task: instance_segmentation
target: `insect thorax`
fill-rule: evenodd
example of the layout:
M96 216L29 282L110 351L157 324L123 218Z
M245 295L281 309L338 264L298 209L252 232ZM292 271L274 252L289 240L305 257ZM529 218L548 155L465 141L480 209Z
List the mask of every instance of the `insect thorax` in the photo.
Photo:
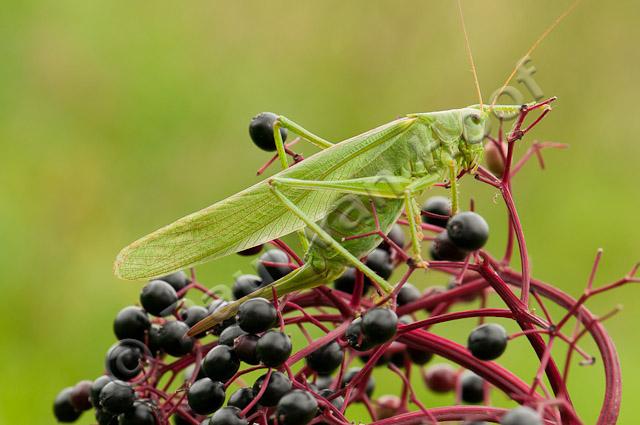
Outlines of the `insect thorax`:
M412 170L414 175L437 173L444 176L452 162L459 169L473 168L479 161L483 152L482 141L485 136L486 116L476 109L470 108L437 112L415 114L409 115L418 119L416 123L408 130L407 141L413 153L412 158Z

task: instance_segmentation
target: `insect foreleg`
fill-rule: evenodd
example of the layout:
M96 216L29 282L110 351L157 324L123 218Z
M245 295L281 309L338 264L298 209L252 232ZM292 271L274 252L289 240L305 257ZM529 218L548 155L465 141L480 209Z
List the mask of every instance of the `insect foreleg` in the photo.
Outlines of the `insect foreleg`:
M320 226L294 203L281 192L277 187L279 183L275 179L271 181L271 190L280 201L298 217L331 248L338 252L341 256L347 260L356 268L363 272L369 278L376 283L384 291L389 293L393 290L393 286L389 284L386 280L377 275L373 270L368 267L352 254L332 237Z
M300 125L283 116L279 116L273 126L274 138L278 155L283 169L287 169L288 165L285 149L284 142L280 133L280 128L285 128L300 136L321 149L325 149L334 145L331 142L327 141L304 128Z
M285 128L297 134L316 146L322 149L325 149L333 145L332 143L327 141L305 129L305 128L283 116L279 116L273 127L275 141L277 153L283 169L289 168L283 139L279 128ZM301 244L305 250L309 248L309 242L303 232L298 232L298 236Z
M321 149L325 149L334 145L330 142L318 136L291 120L284 116L279 116L274 126L285 128L297 134L311 143Z

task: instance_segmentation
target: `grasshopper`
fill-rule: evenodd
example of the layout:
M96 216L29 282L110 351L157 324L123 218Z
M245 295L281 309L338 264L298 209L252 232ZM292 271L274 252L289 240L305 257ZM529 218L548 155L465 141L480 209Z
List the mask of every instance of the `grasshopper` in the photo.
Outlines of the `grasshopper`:
M523 105L483 105L474 64L465 30L466 44L474 75L480 103L468 107L443 111L409 114L369 131L336 143L331 143L284 116L279 116L274 125L274 139L283 170L240 192L164 227L130 244L118 254L114 267L116 276L130 280L152 278L206 262L298 232L306 252L303 265L284 277L217 311L191 329L190 334L200 333L236 313L239 305L250 298L279 296L332 282L350 266L359 270L387 294L393 292L393 286L360 261L383 241L376 231L387 233L404 211L409 225L411 260L413 267L427 267L428 263L422 259L421 246L420 209L415 199L436 183L448 180L452 193L452 212L457 210L457 177L464 172L473 173L481 159L492 111L516 115ZM322 150L308 158L289 167L279 128L284 128ZM371 202L375 212L355 222L344 219L344 207L355 200L364 205ZM527 107L549 109L548 101Z

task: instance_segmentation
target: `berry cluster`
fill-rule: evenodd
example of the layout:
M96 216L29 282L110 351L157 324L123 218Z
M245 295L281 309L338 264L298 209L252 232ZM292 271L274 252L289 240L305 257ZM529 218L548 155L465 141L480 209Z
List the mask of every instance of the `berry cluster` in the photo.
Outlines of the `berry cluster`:
M422 235L430 244L429 273L443 273L451 277L448 287L431 286L421 291L408 280L419 269L405 249L408 244L404 229L408 221L402 216L388 233L380 232L382 243L362 261L385 281L402 274L388 295L356 268L349 268L333 283L279 297L275 289L272 300L253 298L241 304L236 314L197 336L188 335L189 328L234 300L222 298L197 279L195 273L178 272L149 282L142 288L138 305L125 307L114 317L113 328L117 341L106 353L104 374L93 381L82 381L60 392L54 402L54 415L59 422L73 422L91 408L99 425L249 425L296 425L319 424L346 425L353 423L349 407L359 405L366 409L374 425L434 424L458 421L467 425L498 423L503 425L582 424L571 401L566 383L574 356L582 356L584 366L596 360L578 344L586 334L593 338L605 365L606 387L598 424L614 424L619 410L620 372L615 348L601 323L615 312L596 317L584 305L591 297L640 279L635 276L638 266L620 280L594 289L593 280L600 258L600 251L584 293L576 300L555 287L531 277L526 245L511 193L511 179L533 153L550 146L537 144L512 166L514 144L527 132L519 128L529 110L523 108L515 129L506 137L490 138L489 148L501 153L500 170L493 160L493 173L479 166L475 178L500 190L508 210L508 239L506 253L498 260L483 248L489 237L489 226L479 214L469 211L454 213L449 198L430 197L422 207ZM290 273L303 264L303 259L281 240L272 241L269 246L258 246L238 254L258 257L255 273L237 276L228 298L238 300ZM514 338L527 338L537 356L539 369L529 384L497 362ZM274 151L273 128L277 115L262 113L252 120L249 133L258 147ZM449 406L427 406L411 379L416 370L422 376L426 389L434 393L451 393L456 402ZM466 342L446 338L446 324L459 320L471 321ZM402 384L398 395L377 386L371 374L376 369ZM490 406L491 391L502 391L519 405L510 409ZM563 366L551 353L552 344L567 343L568 349ZM516 247L520 255L522 272L509 265ZM511 333L497 321L512 321L519 329ZM487 308L490 297L505 307ZM558 316L552 314L551 303L564 311ZM286 152L298 162L302 157L290 151L288 144ZM573 330L567 331L569 321L576 321Z

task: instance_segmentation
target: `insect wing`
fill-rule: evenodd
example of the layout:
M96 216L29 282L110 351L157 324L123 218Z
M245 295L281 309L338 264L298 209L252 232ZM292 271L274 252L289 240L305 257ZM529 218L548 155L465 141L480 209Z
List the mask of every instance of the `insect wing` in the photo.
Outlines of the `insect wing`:
M134 242L119 253L114 264L114 273L120 278L132 280L156 277L181 269L199 264L273 240L303 228L305 224L277 199L266 180L208 207L178 220ZM354 177L391 144L414 121L410 119L400 119L335 145L312 156L300 163L277 174L284 177L313 180L337 180ZM321 220L334 206L336 199L342 194L331 191L320 191L283 187L279 190L313 220Z

